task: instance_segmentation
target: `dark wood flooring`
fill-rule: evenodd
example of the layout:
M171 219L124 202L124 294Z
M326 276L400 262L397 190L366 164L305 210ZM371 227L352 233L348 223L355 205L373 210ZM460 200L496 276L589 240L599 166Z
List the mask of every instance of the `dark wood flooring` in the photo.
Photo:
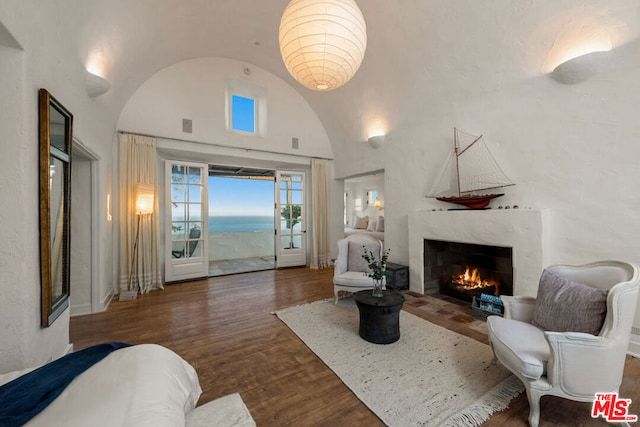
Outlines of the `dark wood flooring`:
M165 286L165 290L153 292L125 302L114 300L106 312L71 318L70 339L76 350L102 342L116 340L132 343L157 343L172 349L196 368L203 391L199 405L234 392L239 392L258 426L377 426L383 424L272 312L290 306L332 297L332 269L311 270L303 267L226 276ZM427 320L486 343L486 331L481 322L472 318L469 306L452 300L418 296L405 291L407 300L404 309ZM590 419L590 403L579 403L553 397L542 397L541 426L586 426L607 424L601 419ZM632 399L631 414L640 414L640 359L628 358L620 396ZM529 407L525 396L521 395L513 401L508 409L492 416L485 426L526 426Z

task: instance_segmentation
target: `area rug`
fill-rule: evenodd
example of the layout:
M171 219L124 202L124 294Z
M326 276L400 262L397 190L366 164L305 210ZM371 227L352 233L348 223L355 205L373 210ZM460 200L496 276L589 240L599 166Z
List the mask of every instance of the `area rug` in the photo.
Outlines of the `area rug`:
M395 343L384 345L370 343L360 338L358 332L359 314L353 299L344 299L336 306L329 300L283 309L275 313L344 383L368 407L388 426L476 426L487 420L493 413L506 408L511 400L523 391L522 383L498 363L491 365L492 353L489 346L431 323L404 311L400 311L400 339Z

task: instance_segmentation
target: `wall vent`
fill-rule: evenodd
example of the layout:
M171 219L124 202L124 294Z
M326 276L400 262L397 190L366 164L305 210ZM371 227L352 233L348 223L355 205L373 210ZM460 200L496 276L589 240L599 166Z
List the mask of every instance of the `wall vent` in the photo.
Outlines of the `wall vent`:
M182 128L184 133L192 133L192 120L190 119L183 119L182 122Z
M640 327L637 327L633 326L631 331L632 333L632 334L636 335L640 335Z
M292 149L298 149L299 147L299 139L295 137L292 137Z

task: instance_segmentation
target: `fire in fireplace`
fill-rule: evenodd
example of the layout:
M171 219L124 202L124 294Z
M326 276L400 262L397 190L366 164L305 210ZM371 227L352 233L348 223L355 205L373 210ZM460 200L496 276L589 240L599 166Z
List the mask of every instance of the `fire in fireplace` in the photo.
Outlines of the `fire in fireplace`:
M502 294L513 295L512 248L453 242L424 240L424 248L425 290L429 292L435 292L447 295L462 300L471 302L475 296L478 300L483 293L498 296Z
M480 290L484 293L488 293L496 296L500 295L499 290L499 282L489 279L482 278L478 268L472 268L467 266L464 273L452 276L451 285L461 292L468 291Z

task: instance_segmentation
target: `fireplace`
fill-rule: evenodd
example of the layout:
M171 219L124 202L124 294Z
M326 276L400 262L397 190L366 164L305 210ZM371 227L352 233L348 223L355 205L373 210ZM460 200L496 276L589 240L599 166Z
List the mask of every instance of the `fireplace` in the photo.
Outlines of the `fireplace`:
M471 302L474 297L479 298L482 293L498 296L503 295L513 295L513 249L509 247L424 239L424 288L426 293L439 293L458 299Z
M421 295L430 290L425 288L425 284L432 284L430 277L432 273L425 271L425 240L463 243L501 248L510 248L511 252L512 277L509 283L513 295L535 296L540 276L544 267L548 266L549 230L549 211L545 209L492 209L477 211L464 210L448 211L417 211L409 214L408 223L409 245L410 290ZM447 272L442 266L441 273Z

